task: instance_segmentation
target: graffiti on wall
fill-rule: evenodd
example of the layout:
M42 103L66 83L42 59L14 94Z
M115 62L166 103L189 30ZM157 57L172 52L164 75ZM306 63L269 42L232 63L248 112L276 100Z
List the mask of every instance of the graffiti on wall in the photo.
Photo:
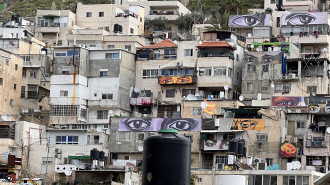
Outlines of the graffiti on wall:
M271 15L269 14L256 14L252 15L233 15L229 16L229 23L228 21L229 27L236 27L238 26L243 27L262 26L270 26L270 21Z
M228 150L229 148L229 141L217 140L205 140L204 143L204 150Z
M265 126L265 120L263 119L245 119L241 118L243 119L234 119L232 125L232 130L264 130Z
M119 124L119 131L135 131L139 132L150 131L157 131L160 129L175 129L179 131L200 131L201 127L201 119L181 118L131 118L129 119L120 119Z
M294 143L284 142L285 143L281 143L280 146L280 157L285 158L294 157L296 155L297 151L296 147Z
M328 17L327 12L311 12L307 13L300 13L284 14L282 17L282 25L297 25L322 24L328 24Z
M158 80L159 84L191 84L193 83L193 79L192 76L186 76L182 77L176 76L162 76L161 78L160 76Z
M306 106L304 97L293 97L277 96L273 96L272 99L272 106L295 106L293 107L302 106Z

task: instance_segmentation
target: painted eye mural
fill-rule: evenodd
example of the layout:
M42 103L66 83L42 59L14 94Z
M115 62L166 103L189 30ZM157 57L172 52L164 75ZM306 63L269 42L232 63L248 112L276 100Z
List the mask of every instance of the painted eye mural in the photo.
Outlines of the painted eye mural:
M294 157L296 154L297 150L295 145L287 142L283 143L282 143L280 147L280 157L285 158Z
M300 101L300 97L288 97L280 96L278 97L272 97L272 106L299 106Z
M316 113L320 111L320 107L316 106L311 106L310 105L309 110L311 113Z
M317 18L312 15L308 14L292 14L286 17L287 25L294 25L309 24L313 22L313 21Z
M282 17L282 25L300 25L319 24L327 24L327 12L310 12L308 13L302 13L284 14Z
M164 120L161 126L162 129L175 129L179 131L186 131L194 129L197 125L197 124L194 119L164 119Z
M147 131L149 128L151 124L151 120L149 119L128 119L123 122L123 124L129 129L127 130L138 131Z
M258 62L258 58L256 56L250 55L247 54L244 59L245 62L250 63L257 63Z
M270 24L270 15L266 14L256 14L252 15L231 15L229 18L229 26L232 27L242 26L243 27L260 26L269 26Z

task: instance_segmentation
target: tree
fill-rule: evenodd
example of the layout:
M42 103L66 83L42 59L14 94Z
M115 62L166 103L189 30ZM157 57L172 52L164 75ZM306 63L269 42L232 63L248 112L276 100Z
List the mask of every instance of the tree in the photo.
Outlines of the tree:
M165 31L166 26L167 22L167 19L164 17L157 17L159 18L151 19L146 19L145 22L145 30L154 31Z
M207 31L211 31L224 30L228 30L228 26L229 14L225 12L222 14L221 15L218 11L217 15L216 13L214 18L213 16L210 21L210 24L213 26L208 26L206 27Z

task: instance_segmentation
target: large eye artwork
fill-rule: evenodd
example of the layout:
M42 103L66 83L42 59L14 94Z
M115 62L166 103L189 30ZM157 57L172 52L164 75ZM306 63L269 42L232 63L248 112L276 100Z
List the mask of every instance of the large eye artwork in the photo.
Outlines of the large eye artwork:
M151 120L147 119L128 119L123 122L130 130L135 131L144 131L148 130L151 124Z
M179 131L188 131L194 129L197 125L197 124L194 119L165 119L163 123L162 124L162 129L175 129Z
M296 98L292 97L276 97L274 100L273 105L276 106L297 106L299 101Z
M254 26L259 24L262 20L256 16L250 15L247 15L238 17L237 18L233 20L233 23L240 26Z
M313 16L309 14L291 14L286 17L287 25L294 25L309 24L313 22L316 18Z

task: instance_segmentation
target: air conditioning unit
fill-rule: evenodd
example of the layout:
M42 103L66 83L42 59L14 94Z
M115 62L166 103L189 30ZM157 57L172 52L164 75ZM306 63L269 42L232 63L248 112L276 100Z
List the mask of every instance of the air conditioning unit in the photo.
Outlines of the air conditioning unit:
M291 79L295 79L296 78L296 74L294 73L290 73L289 75L288 73L288 78Z
M214 120L215 126L219 127L220 125L220 119L216 119Z
M55 154L55 158L61 159L62 155L63 154Z
M267 163L258 162L257 165L257 169L260 170L266 170L267 168Z
M59 148L55 148L55 153L57 154L61 154L62 152L63 151Z
M216 170L223 170L225 165L226 164L221 163L217 163L216 166Z
M248 165L252 165L253 159L250 155L248 158L247 156L247 163Z
M182 66L182 63L181 62L177 62L177 66Z
M257 164L262 162L262 159L260 158L256 158L253 160L254 164Z
M228 164L234 164L235 158L235 156L233 155L228 155Z

